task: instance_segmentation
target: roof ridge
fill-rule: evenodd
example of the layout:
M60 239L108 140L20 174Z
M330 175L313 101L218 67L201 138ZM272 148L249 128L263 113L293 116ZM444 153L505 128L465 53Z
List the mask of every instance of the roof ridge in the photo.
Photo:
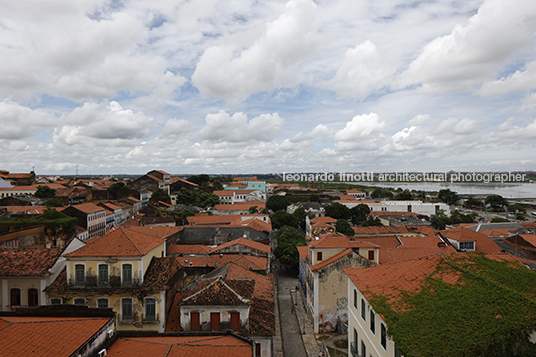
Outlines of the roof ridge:
M124 230L130 228L128 227L119 226L119 227L124 235L125 233L125 235L128 240L134 247L139 253L139 254L143 256L146 255L142 253L136 244L132 241L130 237ZM142 234L146 235L146 234L139 232L137 232L135 233Z

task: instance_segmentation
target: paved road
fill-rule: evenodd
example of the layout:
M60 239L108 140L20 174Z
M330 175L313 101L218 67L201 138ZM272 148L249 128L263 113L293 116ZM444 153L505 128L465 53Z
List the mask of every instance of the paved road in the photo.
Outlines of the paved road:
M279 271L279 294L278 294L281 331L283 351L285 357L307 357L302 338L295 313L291 312L292 302L290 292L293 288L294 290L298 284L298 278L284 271Z

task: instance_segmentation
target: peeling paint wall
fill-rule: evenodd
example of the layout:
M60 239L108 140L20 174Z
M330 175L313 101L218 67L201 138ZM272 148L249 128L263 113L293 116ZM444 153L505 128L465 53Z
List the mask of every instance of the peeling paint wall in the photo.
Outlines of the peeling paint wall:
M373 264L356 253L352 253L322 268L318 271L318 305L318 318L315 327L315 332L330 332L336 329L338 319L348 322L347 307L348 303L347 298L347 276L342 269L346 267L368 267Z

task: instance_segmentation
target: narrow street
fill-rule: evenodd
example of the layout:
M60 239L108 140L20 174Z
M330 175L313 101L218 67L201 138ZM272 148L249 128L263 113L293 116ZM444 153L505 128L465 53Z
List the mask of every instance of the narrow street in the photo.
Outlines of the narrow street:
M291 290L295 289L298 284L298 278L283 270L279 272L279 292L278 296L283 352L285 357L307 357L297 319L295 313L292 312L292 302L290 292Z

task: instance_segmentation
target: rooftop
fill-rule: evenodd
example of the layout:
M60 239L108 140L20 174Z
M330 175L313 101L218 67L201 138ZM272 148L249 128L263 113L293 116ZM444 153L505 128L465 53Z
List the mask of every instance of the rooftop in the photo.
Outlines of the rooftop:
M55 263L61 254L61 248L51 248L49 249L10 249L0 250L0 276L5 277L41 277L50 275L49 270Z

